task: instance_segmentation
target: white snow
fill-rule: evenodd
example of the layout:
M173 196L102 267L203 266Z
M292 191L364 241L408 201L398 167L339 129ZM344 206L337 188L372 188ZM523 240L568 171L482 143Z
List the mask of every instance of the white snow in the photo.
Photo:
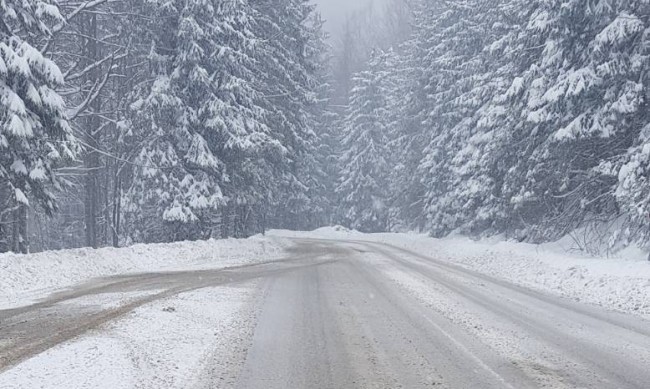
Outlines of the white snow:
M81 249L54 251L27 255L9 254L0 254L0 310L27 305L45 297L53 292L96 277L102 277L130 273L139 273L163 271L211 269L245 264L263 260L272 260L280 257L287 243L280 239L258 236L243 240L233 239L146 245L137 245L125 248Z
M595 41L596 45L600 49L606 46L619 43L623 43L631 36L644 30L644 22L634 15L622 13L611 23L600 33L596 36Z
M27 205L29 205L29 201L24 193L21 189L17 188L14 189L15 196L15 200L19 203Z
M190 270L219 268L279 258L289 243L284 237L302 237L383 242L446 261L520 285L621 311L633 313L650 318L650 262L646 261L646 253L639 249L629 248L610 257L593 257L577 252L569 252L572 248L569 241L540 245L535 245L492 239L477 242L465 237L457 236L439 239L417 234L364 234L341 227L331 227L309 232L273 231L266 237L258 236L245 240L222 240L134 246L120 249L107 248L98 250L86 249L67 250L26 255L0 254L0 310L27 305L56 291L93 278L120 274L159 271Z
M5 76L8 70L5 62L1 56L0 57L0 75Z
M608 257L595 257L574 251L569 240L540 245L512 242L497 238L481 241L474 241L466 237L452 236L440 240L419 234L365 234L339 227L331 227L309 232L273 231L269 235L280 237L303 237L327 239L368 241L389 244L440 260L447 261L469 269L533 289L555 294L614 310L650 318L650 262L646 260L647 253L633 247Z
M219 160L215 157L205 139L199 134L195 134L193 137L192 142L185 158L187 161L203 168L213 169L217 169L220 164Z
M515 77L512 83L512 84L506 93L506 96L509 98L515 97L515 96L519 95L524 88L524 84L525 80L521 77Z
M147 271L218 268L279 258L292 237L385 243L454 264L523 286L650 318L650 264L641 250L629 248L610 258L597 258L570 252L571 246L568 240L544 245L535 245L506 241L499 238L477 241L460 236L437 239L417 234L364 234L341 227L328 227L311 232L271 231L267 237L258 236L244 240L224 240L136 246L119 249L82 249L26 255L0 254L0 303L7 305L24 304L34 298L44 296L52 291L93 277ZM125 388L193 388L232 387L239 375L254 328L259 289L256 281L232 286L213 287L184 293L144 305L102 328L48 350L0 374L0 389L31 388L65 389L70 388L116 389ZM438 312L484 339L486 344L508 355L527 359L539 352L540 346L519 333L515 327L501 327L478 316L446 295L444 289L416 275L391 268L390 260L372 257L373 265ZM83 310L98 307L105 309L121 306L134 299L156 294L157 290L93 295L55 304L60 307L72 305ZM204 379L218 379L217 385ZM471 323L483 323L480 328Z
M90 338L82 338L71 346L67 345L47 351L9 371L0 375L0 387L7 389L20 389L24 388L41 389L66 388L92 388L94 383L98 384L97 388L118 388L127 383L133 382L137 376L132 370L124 368L129 365L128 350L125 344L116 342L108 336L99 336ZM54 366L58 368L48 368Z
M14 161L10 167L11 170L16 173L22 175L27 175L27 169L25 165L23 160L19 159L14 160Z
M245 345L254 322L250 317L255 313L252 303L256 294L254 285L249 283L238 287L216 287L190 292L142 306L99 332L92 332L76 340L57 346L22 363L10 370L0 374L0 387L6 389L42 388L53 389L107 389L136 388L145 389L202 387L201 378L205 369L209 369L224 384L238 376L238 370L243 365ZM229 360L230 364L223 365L213 364L212 356L219 356L219 360ZM95 303L91 300L70 302L82 306ZM96 296L99 303L108 299L101 296Z

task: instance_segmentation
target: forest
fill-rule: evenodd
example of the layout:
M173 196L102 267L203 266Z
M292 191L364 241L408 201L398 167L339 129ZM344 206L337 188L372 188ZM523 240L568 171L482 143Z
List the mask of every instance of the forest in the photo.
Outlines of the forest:
M526 242L546 242L570 235L583 250L596 252L649 242L650 223L650 0L396 0L352 14L335 39L329 39L316 6L307 0L0 0L0 251L26 252L77 247L123 246L128 244L248 236L274 228L306 230L335 223L365 232L418 231L441 237L455 232L476 237L499 235Z

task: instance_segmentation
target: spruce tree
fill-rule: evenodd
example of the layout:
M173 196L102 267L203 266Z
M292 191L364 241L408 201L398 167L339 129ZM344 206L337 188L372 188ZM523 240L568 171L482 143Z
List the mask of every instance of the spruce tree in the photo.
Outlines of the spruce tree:
M388 179L389 175L388 156L389 133L386 125L390 116L387 92L391 87L387 85L389 71L386 67L388 56L380 51L376 51L369 63L368 69L357 74L354 78L354 85L342 132L343 151L341 178L337 188L344 219L347 225L364 232L374 232L385 231L389 225L389 204Z
M5 0L0 3L0 252L9 249L26 253L29 249L27 230L27 207L38 205L49 214L56 209L56 199L51 190L61 184L53 169L62 159L74 157L75 148L71 129L66 119L64 102L54 89L64 84L63 76L56 64L42 54L35 46L51 34L49 26L63 21L56 5L49 1L23 1ZM7 227L13 224L13 241L9 242L10 233Z

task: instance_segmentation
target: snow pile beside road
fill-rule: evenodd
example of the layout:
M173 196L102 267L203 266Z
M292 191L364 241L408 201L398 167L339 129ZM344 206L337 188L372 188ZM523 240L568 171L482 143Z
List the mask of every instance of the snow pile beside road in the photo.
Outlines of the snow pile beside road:
M628 249L608 258L596 257L566 252L567 247L561 243L537 245L497 240L474 241L463 236L453 236L441 239L431 238L425 235L411 234L366 234L334 228L325 228L309 233L282 231L273 231L275 236L368 241L388 244L426 256L458 265L485 274L536 290L557 294L576 300L598 305L614 310L637 314L650 319L650 264L640 250Z
M135 245L127 248L78 249L46 252L28 255L0 254L0 310L26 305L34 301L45 297L53 292L93 278L122 274L166 271L210 269L241 265L262 261L277 259L283 254L283 248L289 244L281 239L258 236L247 239L239 240L235 239L172 243L166 244Z
M352 240L356 239L363 240L371 240L376 239L377 236L382 235L390 236L391 235L401 236L405 234L367 234L359 232L355 230L351 230L345 227L336 225L336 226L319 228L313 231L301 231L279 230L275 230L269 231L267 235L270 236L285 238L302 238L344 240Z
M520 285L535 289L562 295L566 297L616 310L637 314L650 318L650 263L644 260L620 257L598 258L560 252L555 245L537 245L509 242L476 242L464 237L453 237L442 239L434 239L422 236L393 236L382 234L371 239L390 244L438 259L443 260Z

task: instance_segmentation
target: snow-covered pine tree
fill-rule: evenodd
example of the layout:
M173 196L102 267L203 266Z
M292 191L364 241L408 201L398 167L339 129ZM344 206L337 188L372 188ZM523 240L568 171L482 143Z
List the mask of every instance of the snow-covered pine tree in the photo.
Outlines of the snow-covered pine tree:
M142 193L143 198L155 203L159 219L164 221L171 239L192 239L213 235L219 227L228 227L230 215L225 205L229 201L239 204L246 201L236 190L249 187L251 156L260 157L269 150L281 150L281 145L271 137L265 121L265 111L257 104L262 98L257 88L258 78L257 63L253 57L254 39L252 24L254 13L246 0L227 1L223 0L179 0L173 3L166 2L153 3L154 10L162 15L159 20L172 21L173 34L161 34L169 38L167 42L158 42L152 57L164 56L162 70L148 92L133 106L135 115L140 110L151 114L143 120L153 123L142 128L151 130L157 135L148 137L144 148L137 161L142 167L138 172L131 193ZM158 24L159 29L170 28L170 24Z
M405 72L408 76L397 82L401 101L380 124L388 126L393 148L399 150L390 161L395 186L391 191L392 219L420 228L425 224L437 236L458 229L475 234L504 232L522 239L540 241L560 237L580 227L602 234L602 226L624 214L609 243L627 243L648 235L647 156L648 152L648 38L648 1L506 0L493 1L467 0L455 2L435 1L417 2L413 37L401 50L407 54L390 70L390 78ZM396 91L383 91L382 96L389 101Z
M302 171L305 154L315 135L310 121L309 112L314 102L316 81L314 76L318 66L317 58L307 54L311 40L321 38L312 33L309 21L315 7L304 0L265 0L255 2L257 35L264 39L264 43L257 47L258 62L263 65L260 72L262 82L261 89L265 97L263 104L268 111L267 123L273 135L285 148L285 154L266 159L267 166L263 167L267 175L271 173L274 178L271 182L276 188L266 188L275 195L272 201L266 201L273 211L271 223L296 228L303 224L309 207L308 187L304 181L305 175Z
M341 164L340 181L336 191L340 199L339 204L346 225L364 232L374 232L385 231L389 226L389 190L388 181L390 168L388 158L389 132L387 127L390 117L388 96L393 87L386 82L390 80L386 66L389 56L385 53L377 50L369 61L368 69L357 74L354 78L354 85L342 132L343 152Z
M308 62L313 84L311 88L315 99L306 106L308 135L305 141L305 149L300 155L298 161L298 178L306 188L306 201L304 209L299 216L298 228L311 229L325 225L331 225L333 221L334 207L333 200L335 193L336 182L335 178L338 172L338 160L339 146L336 128L337 113L331 103L334 92L333 85L333 77L331 69L331 48L327 41L329 38L323 27L324 23L319 13L312 13L307 22L309 36L305 53Z
M420 30L424 35L421 39L425 49L419 52L423 58L418 61L424 68L427 103L422 106L423 111L419 115L425 128L425 148L418 175L425 183L424 208L434 233L443 234L461 226L470 218L469 214L475 206L472 198L459 199L458 194L464 193L462 180L457 169L468 142L474 128L471 121L472 114L481 106L481 95L485 90L482 75L485 66L480 55L484 46L484 41L490 37L485 34L486 25L478 22L478 16L492 5L480 0L466 0L457 2L436 2L426 5L420 24L427 26Z
M456 167L462 174L463 190L461 195L474 206L465 223L465 231L476 233L495 233L508 232L519 223L512 215L512 205L504 187L504 178L519 161L518 152L527 145L524 139L516 140L515 135L522 121L517 114L518 110L517 102L524 88L521 76L521 69L526 69L538 58L532 48L539 46L535 41L531 41L525 28L532 10L531 5L517 0L502 0L483 10L478 16L478 22L485 26L492 26L483 32L487 38L480 56L486 65L481 77L483 85L483 92L480 96L481 105L472 118L473 133L468 139L461 158L455 160L462 163Z
M118 114L124 109L126 84L129 88L138 82L129 78L129 73L137 72L137 66L123 66L128 52L135 52L132 42L132 19L138 17L139 7L144 0L128 0L104 1L85 0L81 1L56 1L62 17L53 24L47 37L39 41L38 46L42 52L57 64L63 74L64 82L57 90L64 99L70 124L74 132L87 145L79 154L79 159L64 166L65 189L55 192L60 210L51 218L43 218L40 213L33 213L30 219L30 230L35 249L77 247L87 244L94 246L107 244L119 229L114 223L116 218L111 215L117 187L114 174L123 170L117 160L106 155L120 155L123 149L116 138L120 131L118 127ZM87 169L82 167L80 161L86 164Z
M412 204L410 194L417 192L417 185L412 192L406 186L413 183L413 173L408 170L416 165L410 165L421 157L415 144L418 140L418 133L420 127L409 127L413 123L409 120L410 98L405 99L405 96L409 97L413 86L411 77L414 73L408 66L408 61L401 57L397 50L390 48L384 52L385 57L383 65L387 75L383 81L386 109L388 116L384 118L386 129L386 156L387 198L386 202L388 215L386 228L390 230L399 229L401 230L416 226L416 221L401 212L409 213Z
M401 50L404 54L397 59L393 77L402 78L397 83L395 93L398 97L393 113L394 117L391 126L391 149L394 150L393 167L391 175L392 218L403 227L423 230L427 222L423 201L428 185L419 174L415 174L421 163L426 142L430 139L431 132L427 124L428 109L433 105L430 80L435 76L431 71L429 54L437 43L434 39L435 25L430 21L436 10L431 8L434 3L414 2L412 37L402 45Z
M125 85L133 86L128 79L128 72L132 67L124 66L127 56L134 51L131 45L132 32L131 23L140 10L141 0L126 0L104 1L83 0L79 1L58 1L64 20L52 27L53 35L41 46L61 68L64 75L65 84L60 90L67 106L70 124L84 147L79 157L82 163L67 167L70 183L76 189L68 190L61 203L65 216L51 221L38 220L39 225L45 224L58 233L51 236L50 242L70 241L73 246L85 245L98 248L109 243L116 229L109 211L117 195L106 188L115 188L115 172L119 170L116 160L107 155L120 155L120 143L115 140L120 131L117 125L119 113L124 110ZM38 242L47 241L39 235Z
M564 99L576 106L575 119L555 133L555 140L572 151L581 150L580 154L587 154L574 167L584 172L571 178L575 186L585 188L574 191L582 197L578 208L573 210L574 214L580 212L595 220L599 231L602 224L618 217L619 209L625 216L625 222L607 232L613 233L607 241L607 250L620 243L626 244L650 237L648 200L647 195L647 163L643 159L648 147L647 129L650 124L649 100L650 80L648 72L650 61L650 1L603 1L591 5L585 10L593 19L595 34L591 36L582 70L594 74L596 81L593 86L586 86L584 92L571 97L574 90L568 85ZM570 72L565 83L571 84L571 80L576 78L575 72Z
M599 166L594 169L598 176L607 178L607 182L617 182L607 190L614 192L617 205L624 216L624 223L615 224L618 228L608 242L610 247L618 243L627 244L631 242L647 241L650 236L648 225L650 219L649 192L647 187L649 138L650 122L649 101L650 79L647 72L650 67L650 22L646 16L650 11L650 1L625 1L608 4L611 8L607 18L608 23L596 36L591 45L591 58L596 73L603 81L601 86L604 99L597 105L592 126L598 130L595 135L604 139L603 146L613 149L616 155L600 161ZM581 134L572 132L567 135L570 139Z
M492 1L472 0L459 9L454 9L452 19L458 20L453 30L462 31L455 36L462 41L452 46L453 50L460 49L459 55L465 57L453 89L459 92L449 106L452 111L461 113L462 120L448 130L452 136L443 144L453 150L445 161L452 173L446 192L439 200L442 204L440 211L446 220L456 220L446 227L447 231L458 228L469 234L493 233L505 227L506 203L502 195L501 178L515 161L512 157L511 131L509 109L503 106L507 101L507 92L512 83L512 77L516 72L517 56L526 55L525 46L519 44L517 36L526 17L527 7L518 8L518 0L504 0Z
M505 185L516 206L517 217L527 225L525 235L534 240L545 240L563 236L577 228L602 225L618 212L614 194L617 178L618 157L631 146L643 127L639 120L643 98L642 73L639 67L638 53L642 52L643 22L634 15L648 8L643 2L597 1L580 2L567 0L558 2L542 2L534 9L529 20L527 31L531 36L530 51L538 53L538 58L524 70L518 82L526 86L519 104L521 124L516 132L525 146L519 154L517 166L506 176Z
M63 83L63 76L56 64L44 56L35 46L50 34L50 24L64 22L55 3L50 1L27 1L5 0L0 3L0 251L11 250L24 253L29 251L27 232L27 207L37 205L50 214L56 207L56 200L50 189L60 184L53 168L64 158L73 157L76 149L70 128L66 120L63 101L54 89Z

